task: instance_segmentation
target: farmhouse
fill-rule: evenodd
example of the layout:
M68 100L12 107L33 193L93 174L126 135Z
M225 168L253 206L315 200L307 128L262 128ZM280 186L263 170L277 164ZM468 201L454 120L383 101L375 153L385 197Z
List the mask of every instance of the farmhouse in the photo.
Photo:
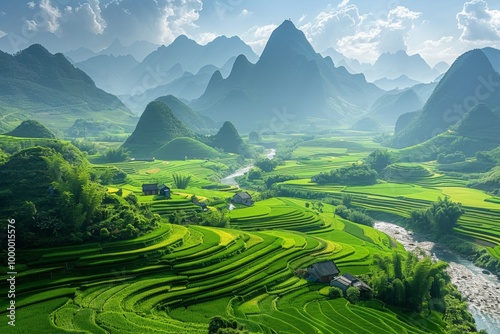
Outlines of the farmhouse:
M348 273L346 273L341 276L335 277L330 283L331 286L334 286L340 288L343 292L345 294L348 288L352 286L357 288L362 292L367 292L372 291L370 287L365 283L361 281L354 276Z
M249 206L251 206L253 203L251 196L248 192L238 192L240 193L236 193L232 198L233 203L238 204L243 204Z
M159 188L157 184L143 184L142 186L142 190L145 196L146 195L158 195L159 191Z
M167 186L165 184L161 184L163 185L160 185L159 190L160 195L164 196L165 198L170 199L171 197L171 189Z
M336 265L333 261L325 261L321 262L315 263L307 268L308 278L309 281L316 282L328 283L334 279L340 272L340 271Z

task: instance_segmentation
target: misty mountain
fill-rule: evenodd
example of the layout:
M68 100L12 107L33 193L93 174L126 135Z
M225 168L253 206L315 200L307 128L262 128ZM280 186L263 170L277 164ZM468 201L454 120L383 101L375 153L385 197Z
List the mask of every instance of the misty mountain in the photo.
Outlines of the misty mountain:
M180 137L194 137L194 133L186 127L184 123L178 119L168 106L159 101L153 101L147 105L139 120L135 129L122 146L128 149L135 154L147 154L157 149L166 144L173 139Z
M496 72L500 73L500 50L490 47L486 47L481 49L481 50L486 56L490 62L492 66Z
M232 123L228 121L226 121L216 134L209 139L210 146L224 150L225 152L238 154L246 156L250 154L248 147L244 143L238 132Z
M32 138L56 138L56 136L46 127L39 122L35 120L27 120L24 121L14 129L6 134L8 135L17 137Z
M394 135L392 146L397 147L404 147L417 144L445 131L461 119L464 114L478 104L483 103L493 108L500 105L500 91L498 87L500 80L500 74L496 73L487 57L481 50L476 49L467 52L458 57L437 86L419 114L405 127Z
M438 154L453 154L457 152L461 152L467 157L474 157L479 152L489 151L499 147L500 143L500 116L493 111L485 104L479 103L465 113L461 119L447 131L439 134L418 145L408 147L399 151L400 158L407 161L425 161L437 159Z
M201 134L209 134L213 132L216 128L215 122L206 115L202 115L196 111L193 110L187 105L174 96L172 95L158 97L157 101L163 102L174 114L174 115L190 129L195 132Z
M131 113L118 98L96 87L92 79L82 71L76 68L60 53L52 54L40 45L35 44L13 56L0 51L0 116L10 115L5 120L12 122L28 119L34 119L46 124L50 124L51 128L63 131L70 127L77 118L90 118L108 120L130 126L133 121Z
M440 73L432 69L419 54L409 55L404 51L400 50L395 53L382 53L374 64L370 70L366 70L363 72L369 81L384 78L393 79L404 75L411 79L421 82L432 82Z
M372 82L380 88L386 90L401 89L408 88L420 83L419 81L413 80L409 78L405 75L402 75L397 78L393 79L381 78L383 79L374 80L376 81Z
M336 50L332 48L329 48L320 53L325 57L329 56L333 61L336 67L344 66L349 72L354 74L358 73L362 73L367 70L371 69L371 64L364 63L360 63L357 59L353 59L346 56Z
M222 36L218 37L211 42L203 46L198 44L184 35L180 35L169 46L162 46L147 56L138 66L127 75L126 81L132 91L140 89L144 91L158 86L166 84L177 78L170 78L167 71L178 63L185 71L192 73L196 73L204 66L210 64L220 68L231 58L238 55L243 54L253 60L258 58L248 45L236 36L229 38Z
M124 46L119 39L115 39L109 46L97 53L97 55L111 55L116 57L130 55L135 58L140 63L144 58L157 49L159 45L152 43L148 41L136 41L128 46Z
M77 63L82 62L88 59L96 56L96 53L90 49L82 47L80 47L80 48L66 52L64 52L64 54L68 60L74 64Z
M310 116L331 120L336 117L343 117L347 118L362 114L368 109L371 104L383 92L373 84L367 83L363 75L352 75L344 67L336 68L330 58L324 58L314 51L302 31L298 30L290 20L282 23L271 35L259 60L255 65L242 54L236 60L229 76L224 79L219 71L215 72L210 81L204 94L198 99L192 102L192 107L203 112L217 120L229 120L238 125L250 128L258 124L269 126L269 120L280 118L281 127L294 120L302 120Z
M407 89L402 91L392 91L382 96L371 106L369 116L375 119L385 125L389 125L394 126L397 120L402 114L422 109L423 103L418 95L411 89Z
M459 134L471 138L482 138L490 142L500 142L500 116L496 114L485 104L478 104L464 115L464 116L451 128Z
M149 102L165 95L173 95L181 99L188 100L192 100L201 96L205 90L214 72L218 70L214 65L206 65L199 70L198 73L194 74L187 72L182 73L182 75L169 75L175 79L166 84L158 86L148 90L141 94L133 96L129 98L123 99L124 103L133 111L137 113L144 109L145 105Z
M451 66L447 63L443 61L442 61L433 66L433 70L441 74L444 74L450 67Z
M139 63L135 58L130 55L123 56L105 55L99 55L73 65L83 71L92 78L97 86L102 89L113 94L121 94L126 88L124 84L124 79L127 73L137 66Z

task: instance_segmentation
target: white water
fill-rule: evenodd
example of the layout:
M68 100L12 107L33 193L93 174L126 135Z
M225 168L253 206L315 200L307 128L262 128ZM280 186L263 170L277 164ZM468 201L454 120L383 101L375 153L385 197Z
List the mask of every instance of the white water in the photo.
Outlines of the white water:
M238 183L235 181L235 177L242 176L253 168L253 165L249 165L251 166L244 167L229 175L225 177L220 180L220 183L224 184L238 187ZM276 154L276 150L274 149L270 149L266 156L269 159L273 159Z
M495 275L483 273L483 269L476 266L470 261L459 257L431 242L427 241L423 241L416 235L397 225L384 222L376 222L374 226L377 229L384 232L398 241L409 251L415 251L422 250L428 255L436 259L445 261L449 263L449 267L447 271L451 279L468 303L469 309L476 322L476 326L478 330L485 329L491 334L500 334L500 282Z

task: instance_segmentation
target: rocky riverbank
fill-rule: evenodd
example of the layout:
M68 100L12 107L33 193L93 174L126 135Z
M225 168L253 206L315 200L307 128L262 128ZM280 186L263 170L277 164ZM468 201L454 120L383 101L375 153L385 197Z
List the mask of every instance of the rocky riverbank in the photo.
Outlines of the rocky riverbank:
M436 260L442 260L450 263L447 271L451 279L468 303L470 312L475 318L478 329L486 329L489 334L500 334L500 283L495 275L483 273L483 269L479 268L469 261L458 257L432 242L427 241L400 226L384 222L376 222L374 226L377 229L384 232L402 244L407 250L420 254L426 254Z

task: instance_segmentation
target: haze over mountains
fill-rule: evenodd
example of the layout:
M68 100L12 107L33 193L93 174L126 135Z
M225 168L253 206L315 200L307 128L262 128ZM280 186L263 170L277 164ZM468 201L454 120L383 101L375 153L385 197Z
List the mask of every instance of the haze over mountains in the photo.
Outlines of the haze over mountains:
M0 52L0 123L14 124L21 120L34 119L50 125L51 130L65 131L79 118L86 118L112 122L130 127L133 123L132 114L118 98L96 87L91 78L81 70L77 69L60 53L53 55L40 45L33 45L14 56Z
M363 75L352 75L342 67L336 69L330 58L324 58L313 50L302 31L298 30L290 20L282 23L271 35L258 62L253 64L244 55L237 57L230 75L225 80L219 72L214 73L204 94L198 99L192 102L192 106L217 120L230 120L238 126L256 126L260 122L269 124L270 120L277 115L273 110L286 110L290 118L284 122L312 117L330 120L337 116L353 117L363 113L383 91L374 85L367 83Z
M447 71L449 65L444 62L441 62L432 67L418 54L408 55L406 51L400 50L394 53L385 52L380 55L374 64L365 63L361 63L357 60L346 57L332 48L329 48L321 53L332 58L336 66L343 66L352 73L363 73L369 82L373 82L383 89L388 90L397 88L402 89L407 88L419 83L428 83L433 81L440 75Z
M445 75L437 85L432 94L423 107L422 111L416 114L406 126L396 133L392 142L395 147L405 147L420 143L446 131L449 127L455 124L471 109L481 102L494 108L500 107L500 92L497 88L500 84L500 74L494 70L486 55L480 50L476 49L467 52L457 58Z
M500 51L493 48L469 51L458 58L449 69L447 63L438 63L433 69L418 55L409 55L403 51L382 54L373 65L360 63L346 57L332 49L324 51L330 56L324 57L315 51L304 34L290 20L285 20L271 35L260 58L238 37L219 37L203 46L181 34L169 46L160 46L139 61L138 50L145 51L157 46L148 43L135 43L125 48L118 39L97 55L82 49L73 51L72 56L83 60L72 65L62 54L52 54L40 45L34 45L15 55L0 53L0 131L12 130L21 120L33 118L59 133L83 133L91 127L99 129L94 122L108 122L115 131L131 132L137 120L129 110L140 114L151 101L158 100L166 104L190 131L201 134L213 134L227 120L243 131L266 129L277 130L316 123L324 125L344 124L349 126L360 120L364 127L381 124L384 129L397 127L392 143L396 147L404 147L425 141L442 132L446 131L480 101L493 109L500 106L500 94L496 88L500 78ZM359 69L364 68L364 74L352 74L353 67ZM385 90L366 80L376 78L375 82ZM78 122L78 132L73 129ZM46 125L55 120L54 125Z

